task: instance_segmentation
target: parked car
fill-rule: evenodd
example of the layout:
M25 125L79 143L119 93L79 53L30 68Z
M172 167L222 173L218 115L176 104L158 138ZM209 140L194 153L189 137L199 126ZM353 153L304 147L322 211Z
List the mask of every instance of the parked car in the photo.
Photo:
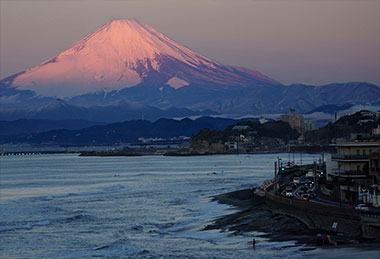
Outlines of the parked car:
M307 194L303 194L301 197L302 200L309 200L310 196Z
M365 204L358 204L355 208L356 210L360 210L367 211L369 210L369 207Z
M310 198L315 198L316 197L316 193L314 191L310 190L308 190L307 193L308 194Z
M293 179L293 183L300 184L300 177L294 177Z
M301 178L299 177L293 177L293 183L298 184L296 185L300 184L301 180Z
M317 176L321 178L324 177L325 173L322 171L320 172L319 173L318 171Z
M293 191L292 187L288 186L287 188L286 186L285 195L287 197L293 197Z
M301 191L306 191L305 186L302 186L298 189Z
M314 183L306 183L305 186L306 188L311 189L314 187Z
M299 190L298 193L299 196L301 196L306 193L305 192L304 190Z

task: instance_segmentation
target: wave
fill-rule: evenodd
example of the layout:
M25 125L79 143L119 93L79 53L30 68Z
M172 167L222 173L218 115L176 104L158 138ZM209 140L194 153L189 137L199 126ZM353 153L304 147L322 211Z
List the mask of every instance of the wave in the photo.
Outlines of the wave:
M41 220L43 221L21 222L2 223L0 223L0 233L17 230L30 230L35 227L38 226L46 226L52 224L50 220Z
M11 203L22 204L30 204L30 202L49 202L53 200L60 199L70 198L74 197L93 196L98 195L109 194L126 191L130 190L130 187L126 185L120 184L115 184L115 185L99 188L99 190L95 191L86 191L74 193L72 192L64 194L50 195L43 196L39 196L24 198L19 199L10 201Z
M96 220L97 219L93 216L87 213L80 212L76 212L71 215L63 217L60 217L52 219L46 219L26 221L1 222L0 225L0 233L4 232L22 230L30 230L36 227L45 226L56 224L64 224L71 223L79 221L80 222L88 222Z
M128 240L124 239L120 239L111 243L91 249L85 250L75 251L71 251L59 252L54 254L50 254L42 257L55 258L83 258L92 257L111 258L120 257L143 256L150 253L149 251L144 249L139 248L130 244L129 244Z

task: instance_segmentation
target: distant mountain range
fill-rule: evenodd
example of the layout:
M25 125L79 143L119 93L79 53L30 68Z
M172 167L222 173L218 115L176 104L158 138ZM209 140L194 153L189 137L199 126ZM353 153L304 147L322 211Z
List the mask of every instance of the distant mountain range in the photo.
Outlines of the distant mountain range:
M76 130L86 128L97 125L103 125L107 123L101 122L97 122L81 120L46 120L24 119L20 119L13 121L0 121L0 136L11 135L30 134L43 132L60 129Z
M329 105L323 105L311 110L305 114L311 114L319 112L321 113L332 114L330 115L337 113L341 111L347 110L354 106L354 104L350 103L346 104L336 105L331 104Z
M323 105L337 105L367 101L375 101L380 99L380 87L366 82L339 83L317 86L297 84L285 85L258 72L244 68L227 66L198 54L176 42L146 24L132 20L120 20L110 22L76 43L65 51L35 67L6 78L0 81L0 120L13 120L21 118L66 119L80 119L94 121L116 122L144 117L153 120L164 117L181 117L195 115L223 114L233 118L253 114L275 114L284 113L293 107L300 113L304 113Z
M19 129L14 131L16 135L3 135L0 139L0 144L17 144L21 143L53 145L101 145L123 143L140 142L142 138L146 139L153 138L164 138L162 139L177 138L183 136L189 137L205 128L223 130L228 126L237 122L238 120L207 117L203 117L195 120L187 119L178 120L168 119L160 119L154 122L143 120L135 120L109 124L105 125L97 125L85 128L74 130L69 130L65 128L36 133L30 132L18 134L20 126L33 125L33 124L40 125L44 123L52 128L51 121L35 122L37 121L24 120L13 122L13 125L9 125L9 122L0 122L0 126L10 129L14 128ZM79 124L92 123L90 122L75 122L71 121L72 126L78 128Z
M46 105L32 110L20 109L15 110L11 109L0 112L0 120L12 120L15 118L24 118L52 120L86 120L91 121L118 122L128 120L132 120L145 119L153 121L162 118L180 118L194 116L217 115L218 113L208 109L200 111L195 111L185 108L174 108L162 109L141 103L131 102L126 102L122 101L117 104L102 106L93 106L87 107L69 104L68 102L60 99L53 99L46 104Z
M349 113L352 113L363 110L373 111L377 111L380 110L380 99L375 101L359 102L355 102L336 105L322 105L304 114L309 115L315 113L323 113L332 115L336 113L337 113L338 117L344 116L345 115Z

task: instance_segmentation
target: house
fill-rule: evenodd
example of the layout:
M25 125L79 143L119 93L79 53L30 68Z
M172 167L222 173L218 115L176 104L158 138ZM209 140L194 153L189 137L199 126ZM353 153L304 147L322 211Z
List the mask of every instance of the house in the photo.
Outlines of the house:
M250 128L248 125L236 125L231 129L234 130L241 131L246 130Z
M375 127L372 131L372 134L375 135L380 135L380 125L378 125L376 129Z
M346 141L339 141L331 146L336 149L336 153L332 154L331 159L331 163L327 167L327 179L333 180L334 178L339 186L340 196L339 194L341 202L358 203L367 203L377 207L380 207L380 178L379 161L380 139L374 138L365 138L365 139Z

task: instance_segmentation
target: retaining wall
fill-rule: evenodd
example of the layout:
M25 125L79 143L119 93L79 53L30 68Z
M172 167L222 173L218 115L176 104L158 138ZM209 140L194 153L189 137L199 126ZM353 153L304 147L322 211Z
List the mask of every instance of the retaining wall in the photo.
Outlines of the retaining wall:
M380 215L367 214L354 210L355 209L342 208L307 201L291 199L272 194L268 191L265 192L267 202L276 213L284 214L296 218L308 226L309 229L316 229L326 231L328 232L341 233L350 238L355 238L380 239L380 227L375 224L380 222ZM371 221L368 220L369 217Z

